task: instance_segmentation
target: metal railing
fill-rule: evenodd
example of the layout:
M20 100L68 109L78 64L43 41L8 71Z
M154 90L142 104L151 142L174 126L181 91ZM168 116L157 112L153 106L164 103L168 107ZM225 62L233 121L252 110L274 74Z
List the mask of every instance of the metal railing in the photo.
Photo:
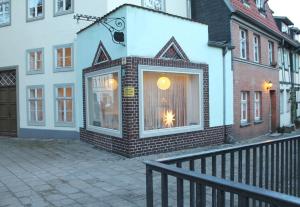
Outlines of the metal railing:
M225 206L238 206L242 207L253 206L300 206L300 186L300 137L286 138L229 148L171 158L145 162L146 166L147 204L148 207L157 206L185 206L198 207L210 206L214 207Z

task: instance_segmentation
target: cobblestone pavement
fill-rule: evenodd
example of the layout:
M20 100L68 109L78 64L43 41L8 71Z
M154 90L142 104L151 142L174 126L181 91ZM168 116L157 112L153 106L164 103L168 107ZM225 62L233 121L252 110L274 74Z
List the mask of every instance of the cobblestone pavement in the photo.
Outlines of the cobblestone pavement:
M50 140L16 139L0 138L0 207L13 206L11 207L26 206L35 206L39 207L48 206L95 206L104 207L109 206L124 207L145 206L145 167L142 161L197 152L231 146L229 145L223 145L215 147L205 147L194 149L130 159L104 151L97 149L90 145L76 140ZM240 142L235 144L236 145L270 139L276 139L277 137L262 136L262 137ZM288 136L300 134L300 131L284 136Z

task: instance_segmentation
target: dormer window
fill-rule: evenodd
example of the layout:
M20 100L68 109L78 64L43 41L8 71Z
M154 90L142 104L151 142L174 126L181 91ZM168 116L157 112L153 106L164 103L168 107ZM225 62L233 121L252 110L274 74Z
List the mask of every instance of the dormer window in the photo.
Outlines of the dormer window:
M256 5L259 11L261 12L265 12L265 0L255 0Z
M282 22L282 32L288 34L289 33L289 29L287 25L286 24Z
M142 0L142 5L145 7L156 10L161 11L165 11L165 0Z

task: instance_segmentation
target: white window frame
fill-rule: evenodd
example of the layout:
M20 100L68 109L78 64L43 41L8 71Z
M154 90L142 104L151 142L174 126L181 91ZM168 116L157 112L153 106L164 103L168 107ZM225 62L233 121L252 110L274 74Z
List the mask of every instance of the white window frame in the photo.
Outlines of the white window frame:
M254 120L257 121L261 121L262 118L261 109L262 104L261 103L262 99L261 101L262 97L262 92L259 91L255 91L254 94ZM259 116L256 116L257 104L258 106Z
M156 137L160 136L190 132L195 131L199 131L204 129L204 110L203 105L204 107L203 100L204 100L203 93L203 70L187 68L178 68L158 66L140 65L138 66L139 82L138 84L139 88L139 126L140 138ZM186 74L197 75L199 76L199 102L200 106L199 121L199 125L188 126L169 128L162 129L146 130L144 128L144 102L143 98L144 96L143 73L145 72L157 72Z
M26 18L27 22L29 22L39 20L44 19L45 15L45 0L42 0L42 4L43 10L42 16L37 16L37 5L35 6L36 16L37 17L31 17L29 16L30 14L29 2L32 0L27 0L26 3Z
M120 65L115 67L109 68L89 73L85 74L85 100L86 114L85 112L86 120L86 124L87 130L115 137L120 138L122 138L122 131L123 133L122 126L122 100L121 73L121 69ZM89 97L89 88L88 79L97 76L112 74L113 73L117 73L118 75L118 81L119 85L118 90L119 101L118 105L119 113L119 130L112 129L94 126L90 124L89 111L89 103L88 105Z
M241 124L247 124L248 122L248 102L249 96L248 98L249 94L248 96L249 93L246 91L241 91L241 99L240 97L241 105L240 104L241 112L241 118L240 116L241 122L240 120ZM243 117L243 105L245 105L246 115L246 117ZM243 94L246 94L246 99L243 99Z
M268 51L269 65L272 65L274 62L274 42L270 41L268 41Z
M154 6L150 6L146 5L150 2L147 2L150 0L141 0L142 2L142 6L147 8L159 11L165 12L166 10L166 0L160 0L162 3L162 8L163 9L159 10L156 9L152 7ZM152 0L155 1L157 0Z
M248 55L247 52L247 31L243 29L240 29L240 58L246 60ZM245 57L243 57L243 48L245 51ZM244 33L244 38L243 36Z
M54 71L52 72L66 72L73 71L74 69L74 53L73 44L71 43L72 44L67 44L54 46L53 52L54 50L53 58L54 56ZM65 49L67 48L71 48L71 66L65 66ZM59 67L57 64L57 50L59 49L63 49L63 67Z
M54 87L54 102L55 126L58 127L70 127L74 128L75 126L75 93L74 88L75 90L74 84L70 83L65 83L67 84L55 84ZM64 100L64 117L65 121L58 121L58 100ZM72 100L72 122L67 122L66 119L66 111L67 113L66 105L66 101L68 100ZM58 88L64 88L64 97L58 98ZM66 92L66 88L71 88L72 90L72 97L70 98L65 96Z
M27 70L26 71L27 75L39 74L43 74L44 72L44 48L37 48L35 49L31 49L26 51L26 66ZM41 59L42 63L41 64L41 69L39 70L36 69L37 61L37 52L42 52ZM30 65L30 55L33 51L35 54L35 68L31 68Z
M28 126L45 126L45 93L44 86L42 85L35 85L31 86L27 86L26 91L27 97L26 95L27 103L27 122ZM36 102L40 100L42 100L43 119L43 121L36 121L31 120L30 101L34 101ZM42 91L43 95L41 99L38 99L37 96L37 89L42 89ZM35 98L30 98L30 91L31 89L35 89ZM36 109L35 114L36 112L35 116L37 116L37 103L36 105ZM37 120L37 118L35 119Z
M260 39L258 35L254 35L253 40L253 56L254 62L259 63L260 61ZM256 52L257 54L257 60L256 57Z
M71 9L68 10L58 11L57 4L58 6L58 0L53 0L54 4L53 6L54 10L54 17L64 15L70 14L74 13L74 0L71 0ZM66 0L62 0L63 2L63 8L65 8Z
M11 24L11 0L2 0L2 3L0 0L0 5L2 5L2 10L4 5L4 4L8 4L9 5L9 9L8 13L9 11L9 17L7 18L9 18L8 22L0 23L0 27L10 26ZM0 16L3 16L4 18L4 11L0 13Z

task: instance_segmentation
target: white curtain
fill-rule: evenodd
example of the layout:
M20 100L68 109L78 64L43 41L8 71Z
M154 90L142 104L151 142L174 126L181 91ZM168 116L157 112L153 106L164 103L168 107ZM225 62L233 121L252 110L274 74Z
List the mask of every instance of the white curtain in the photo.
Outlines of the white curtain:
M144 77L144 120L145 130L149 130L166 128L171 127L179 127L193 125L197 125L200 123L199 116L200 107L199 102L199 76L197 75L182 74L176 73L144 72L143 79ZM162 90L157 87L157 82L160 77L167 77L171 82L170 88L166 90ZM174 120L172 126L167 126L164 122L164 116L167 112L171 112L174 116Z

